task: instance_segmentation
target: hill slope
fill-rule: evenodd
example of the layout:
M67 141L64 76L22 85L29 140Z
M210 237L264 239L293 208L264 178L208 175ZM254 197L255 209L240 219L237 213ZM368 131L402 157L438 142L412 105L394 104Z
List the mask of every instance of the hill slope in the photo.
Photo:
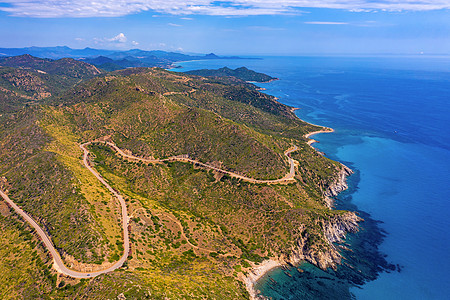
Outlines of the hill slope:
M91 65L71 59L63 59L57 60L43 59L27 55L3 58L0 59L0 111L12 111L27 104L31 104L41 100L60 93L72 87L83 80L92 78L103 72Z
M95 67L89 64L69 58L63 58L58 60L44 59L31 56L31 55L26 54L20 56L8 57L0 59L0 65L2 66L20 68L32 69L54 75L63 75L68 77L85 79L90 78L103 73Z
M224 67L219 69L206 69L194 70L185 72L186 74L202 76L207 77L234 77L246 81L264 82L268 82L278 79L262 73L259 73L248 69L244 67L237 68L233 70L227 67Z
M63 277L52 270L48 258L22 221L4 208L0 225L22 235L1 236L2 242L9 245L26 236L20 245L24 251L18 252L11 246L1 251L4 256L16 255L24 268L11 270L0 264L0 269L10 280L0 282L0 286L13 286L19 296L41 293L53 297L77 298L80 293L91 299L115 298L122 293L129 299L154 298L201 298L246 299L248 294L242 282L243 275L267 257L293 262L304 259L325 268L340 262L338 252L331 242L339 239L346 230L354 230L357 218L353 213L328 209L325 197L330 189L342 184L339 179L344 170L343 166L322 156L306 144L305 134L322 128L300 121L288 107L244 84L230 85L214 79L175 73L155 68L142 68L117 71L84 82L50 100L47 105L35 106L0 116L0 187L47 231L68 266L80 271L100 269L117 260L123 251L120 224L121 217L116 200L81 163L82 152L79 144L100 139L112 142L126 153L147 159L186 155L195 160L235 173L258 179L282 178L290 169L284 151L296 144L299 150L291 155L297 160L295 180L291 183L273 185L248 183L201 166L177 161L153 163L125 159L108 146L95 142L89 146L91 164L112 187L123 195L128 206L131 253L124 268L94 279L81 281ZM26 282L36 281L35 287L20 285L19 276Z

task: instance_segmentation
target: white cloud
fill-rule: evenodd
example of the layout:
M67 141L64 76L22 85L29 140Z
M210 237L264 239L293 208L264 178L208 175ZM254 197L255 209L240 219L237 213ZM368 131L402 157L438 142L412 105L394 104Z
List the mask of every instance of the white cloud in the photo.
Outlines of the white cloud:
M284 28L275 27L263 26L248 26L250 27L246 27L251 30L262 31L278 31L287 30Z
M177 27L181 27L183 25L172 23L168 23L169 26Z
M133 41L131 42L133 46L136 46L140 44L136 41Z
M92 41L95 45L103 47L119 48L123 48L129 46L129 44L131 43L127 43L128 40L124 33L120 33L115 36L111 38L105 37L102 38L96 37L93 38ZM135 46L139 44L135 41L132 41L131 44Z
M323 25L346 25L350 23L345 22L328 22L316 21L312 21L310 22L303 22L306 24Z
M122 33L120 33L112 38L106 39L106 40L110 42L125 43L127 41L127 37Z
M323 0L319 1L315 0L229 0L225 1L205 0L101 0L94 1L90 0L0 0L0 2L10 5L0 7L1 11L8 12L11 16L50 18L57 17L113 17L127 15L147 11L177 15L192 15L196 14L207 15L230 16L287 14L301 14L301 8L330 8L350 10L355 12L376 11L423 10L450 9L450 0Z

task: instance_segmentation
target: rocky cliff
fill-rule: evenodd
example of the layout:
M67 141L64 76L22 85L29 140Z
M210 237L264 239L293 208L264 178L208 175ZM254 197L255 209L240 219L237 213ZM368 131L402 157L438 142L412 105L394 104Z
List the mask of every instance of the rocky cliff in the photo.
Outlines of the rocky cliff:
M324 194L325 201L328 207L332 208L334 204L334 200L331 198L335 197L341 192L347 189L348 189L348 187L346 179L347 177L354 173L351 169L346 166L342 164L341 163L342 167L341 169L338 173L333 182L326 187Z
M309 262L323 269L330 267L335 268L341 261L341 256L338 250L333 243L341 242L345 239L345 235L350 232L358 232L358 222L363 220L353 212L346 212L342 214L337 214L328 220L320 222L324 235L325 241L328 246L326 249L319 250L313 247L308 247L308 238L310 237L307 233L297 240L292 248L290 253L284 256L280 257L279 261L289 264L296 265L303 261Z
M342 260L338 250L333 243L339 243L343 241L347 233L358 231L358 222L364 221L353 212L344 212L340 214L334 214L328 219L323 219L316 223L321 229L326 247L319 249L312 247L309 241L312 237L303 227L299 228L299 232L303 232L300 238L297 239L290 252L284 255L279 259L282 263L297 264L303 261L307 261L323 269L330 267L334 268ZM334 202L333 198L348 188L346 178L354 173L351 169L341 163L341 168L334 180L325 188L324 195L325 201L330 210L333 206Z

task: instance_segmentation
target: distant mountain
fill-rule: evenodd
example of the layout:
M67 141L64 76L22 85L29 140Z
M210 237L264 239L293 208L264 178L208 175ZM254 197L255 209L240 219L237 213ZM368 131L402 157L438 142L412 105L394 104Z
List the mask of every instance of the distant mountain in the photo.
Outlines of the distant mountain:
M97 56L99 57L85 59L82 61L84 61L91 64L99 65L107 63L113 63L114 61L114 60L108 57L102 56Z
M0 56L14 56L26 54L29 54L36 57L45 58L57 59L67 57L74 58L78 58L94 56L106 55L115 52L111 50L103 50L90 48L78 49L73 49L66 46L58 46L56 47L37 47L15 48L0 48Z
M149 51L137 49L133 49L125 51L95 49L91 48L77 49L73 49L66 46L58 46L56 47L38 47L16 48L0 48L0 55L5 57L23 55L27 54L35 57L52 59L71 58L83 61L94 65L108 71L132 67L155 67L170 68L174 62L193 60L214 59L240 59L236 56L228 57L222 57L212 53L204 55L189 55L181 53L156 50Z
M205 58L212 59L216 59L220 57L216 57L218 56L213 53L211 53L206 55L205 54Z
M114 53L108 56L101 56L90 58L85 58L80 60L93 65L94 65L104 70L109 71L133 67L153 67L170 68L174 61L162 58L159 58L153 55L142 56L142 54L138 56L133 56L132 53L124 52Z
M206 77L234 77L240 79L244 81L265 82L276 80L277 78L272 77L263 73L259 73L248 69L244 67L237 68L233 70L227 67L217 69L204 69L189 71L184 73ZM212 54L207 54L210 55Z
M163 51L157 50L147 51L136 49L132 49L132 50L116 52L102 56L84 58L81 60L95 65L105 70L109 71L116 70L120 68L139 67L152 67L171 68L175 62L193 60L216 59L239 59L239 57L221 57L212 53L204 55L189 55L180 53ZM112 59L111 61L103 62L106 58Z
M132 57L140 59L156 58L161 59L172 62L188 60L211 59L240 59L240 57L234 56L219 56L213 53L211 53L204 55L191 55L175 52L170 52L159 50L154 50L148 51L137 49L133 49L126 51L120 51L105 55L106 56L113 59L122 59L128 57Z

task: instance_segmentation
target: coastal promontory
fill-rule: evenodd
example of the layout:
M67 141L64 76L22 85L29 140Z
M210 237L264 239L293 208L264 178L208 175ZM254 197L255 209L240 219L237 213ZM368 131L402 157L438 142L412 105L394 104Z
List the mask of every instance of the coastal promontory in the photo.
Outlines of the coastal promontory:
M33 64L1 67L0 94L5 95L0 114L0 190L33 220L48 238L57 253L53 255L33 226L8 203L0 201L1 288L9 287L8 298L36 298L40 297L78 299L80 295L92 299L249 299L251 291L245 283L254 270L269 260L294 264L306 260L322 268L333 267L340 263L339 251L333 243L339 242L347 232L357 230L358 217L352 212L332 209L332 197L345 188L345 178L351 171L341 164L324 157L308 144L307 134L325 129L299 120L290 107L278 102L275 97L257 91L252 84L243 81L238 84L215 78L171 72L160 68L131 68L108 73L86 63L61 60L57 73L47 66L53 61L38 61ZM62 264L74 273L64 272L55 265L55 256L59 256Z

